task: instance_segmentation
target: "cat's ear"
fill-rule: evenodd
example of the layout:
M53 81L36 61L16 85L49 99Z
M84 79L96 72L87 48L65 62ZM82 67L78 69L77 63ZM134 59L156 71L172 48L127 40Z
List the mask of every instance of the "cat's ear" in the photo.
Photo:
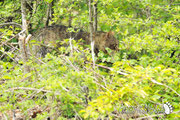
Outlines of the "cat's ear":
M109 38L110 36L114 36L114 32L112 31L110 31L106 33L106 37Z

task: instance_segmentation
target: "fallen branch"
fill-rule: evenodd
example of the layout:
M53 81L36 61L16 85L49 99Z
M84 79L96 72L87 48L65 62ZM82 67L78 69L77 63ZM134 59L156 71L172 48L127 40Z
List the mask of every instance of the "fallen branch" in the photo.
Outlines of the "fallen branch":
M7 22L9 23L4 23L0 24L0 26L11 25L15 25L21 27L21 25L17 23L13 22Z
M114 69L109 67L96 64L94 65L98 67L99 67L110 70L111 71L115 71ZM128 74L120 71L116 71L118 73L122 75L128 75ZM89 63L91 64L93 63L87 62L85 63Z
M174 92L180 97L180 94L176 91L170 87L165 84L155 81L157 80L151 79L152 82L159 85L166 86L164 87L168 88Z
M4 91L7 92L17 90L31 90L39 92L37 93L42 92L51 93L55 93L55 95L62 95L60 93L51 91L49 90L39 89L26 87L13 87L15 88L11 88L7 90Z

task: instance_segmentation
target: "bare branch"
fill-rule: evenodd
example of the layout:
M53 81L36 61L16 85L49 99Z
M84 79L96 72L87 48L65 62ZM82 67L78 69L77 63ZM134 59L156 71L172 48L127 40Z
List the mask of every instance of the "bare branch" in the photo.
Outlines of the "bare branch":
M69 59L67 59L69 58L65 56L65 58L66 62L70 64L76 71L80 71L79 70L76 66L75 67Z
M14 25L20 27L21 27L21 25L17 23L13 22L7 22L9 23L4 23L0 24L0 26L10 25Z
M93 4L94 2L93 7L93 12L94 16L93 14L94 20L93 24L94 32L98 31L97 30L97 14L98 16L97 9L97 5L98 1L95 2L95 0L93 0Z
M96 64L94 65L98 67L99 67L110 70L110 71L114 71L114 69L109 67ZM123 70L119 71L115 71L118 73L122 75L129 75L127 73L121 72ZM90 62L85 62L88 63ZM92 64L91 62L90 64Z
M152 82L159 85L166 86L164 87L168 88L178 95L180 98L180 94L170 87L165 84L159 82L153 79L151 79Z
M25 87L13 87L15 88L11 88L7 90L4 91L7 92L8 92L16 90L31 90L39 92L53 93L55 93L55 95L62 95L60 93L48 90L40 89L33 88Z
M93 39L93 22L92 9L92 4L91 6L92 2L93 1L89 0L89 20L90 34L91 48L92 57L93 63L93 69L95 69L95 61L94 48L94 43L95 43Z
M26 45L31 38L33 36L30 34L29 34L26 39L25 42Z

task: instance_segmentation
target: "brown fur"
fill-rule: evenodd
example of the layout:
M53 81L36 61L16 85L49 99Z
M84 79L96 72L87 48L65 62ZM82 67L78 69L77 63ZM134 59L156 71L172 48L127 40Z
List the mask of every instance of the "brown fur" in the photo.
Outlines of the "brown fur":
M68 27L64 26L60 25L62 26L51 26L43 28L35 34L32 36L35 36L31 39L34 40L39 41L39 43L33 46L33 52L35 52L35 54L40 54L38 55L43 56L48 52L50 52L50 50L46 48L53 47L60 47L59 41L58 43L57 40L62 41L62 40L70 38L70 37L75 39L76 40L82 39L85 41L81 44L88 45L90 45L89 33L81 31L77 32L78 33L72 32L71 33L67 31ZM97 54L99 50L106 52L106 50L105 48L107 47L113 50L118 50L119 41L114 37L114 33L112 32L97 32L93 34L93 39L95 42L95 53Z

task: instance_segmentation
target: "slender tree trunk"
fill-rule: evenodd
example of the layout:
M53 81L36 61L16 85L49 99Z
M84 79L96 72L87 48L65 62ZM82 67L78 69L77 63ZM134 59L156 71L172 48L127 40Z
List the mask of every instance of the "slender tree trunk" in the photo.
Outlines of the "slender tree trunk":
M26 63L28 60L28 55L26 43L30 38L32 36L27 37L27 38L26 40L26 35L28 32L27 22L26 17L26 2L25 0L21 0L21 7L22 21L22 34L19 34L19 42L20 50L22 58L24 65L24 73L26 73L30 72L30 70L29 66L26 65Z
M70 28L71 26L72 28L72 17L71 10L70 10L68 23Z
M27 8L30 15L30 20L33 15L33 1L31 0L27 1L29 0L24 1L26 2L26 6L25 7L27 11ZM32 23L29 22L31 21L27 21L28 31L31 31L32 29Z
M21 8L22 22L22 30L25 31L26 31L26 34L28 32L27 27L26 12L26 0L21 0Z
M49 5L48 6L46 16L47 17L46 20L45 26L48 26L49 25L49 21L51 17L51 12L52 6L52 2L47 4Z
M92 11L92 7L91 3L92 5L92 0L89 0L89 19L90 23L89 21L90 34L91 48L92 55L93 63L93 69L95 69L95 60L94 47L93 33L93 20Z
M94 32L98 31L97 30L97 3L98 1L95 2L95 0L92 1L96 4L93 4L93 8L94 18L94 23L93 21L94 25L93 23L94 28Z

